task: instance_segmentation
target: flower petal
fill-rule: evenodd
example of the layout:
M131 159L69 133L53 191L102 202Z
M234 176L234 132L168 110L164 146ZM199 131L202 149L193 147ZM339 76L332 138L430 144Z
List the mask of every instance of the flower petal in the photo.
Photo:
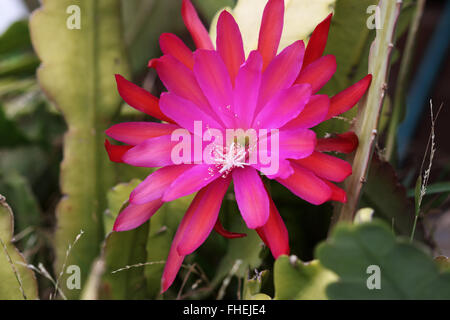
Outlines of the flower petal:
M232 86L229 74L225 65L222 59L216 51L198 50L194 54L194 74L197 81L208 101L215 113L228 126L234 122L234 114L231 109L232 101Z
M222 125L206 113L195 104L194 103L175 94L170 92L166 92L161 95L160 103L162 111L167 115L171 116L177 124L195 134L195 121L201 121L203 133L206 128L222 129Z
M279 161L278 165L278 169L276 173L272 172L276 169L270 167L269 165L263 165L260 163L253 165L252 166L263 174L267 176L269 179L284 178L284 179L290 176L293 172L293 170L289 160L284 159L280 158Z
M347 162L341 159L319 152L315 151L309 156L305 158L293 161L299 164L303 167L311 171L320 177L329 180L339 182L343 181L346 178L352 173L352 169L351 165Z
M238 238L246 237L246 234L244 233L239 233L231 232L225 229L224 228L220 221L220 219L218 218L214 227L214 230L223 237L231 239Z
M279 135L279 154L280 158L285 159L301 159L310 156L313 152L316 146L316 135L314 131L307 129L294 129L292 130L280 130Z
M190 0L183 0L182 5L182 17L185 25L192 37L197 48L201 48L206 49L213 50L214 48L213 44L209 36L208 32L201 21L195 9Z
M147 139L164 135L170 135L174 129L180 128L177 125L161 123L151 122L126 122L114 125L105 131L107 135L114 139L128 144L135 145L139 144Z
M317 25L310 38L306 49L305 56L304 67L321 57L325 49L327 41L331 20L333 14L329 14L321 23Z
M310 171L302 167L295 163L291 162L291 164L294 170L294 173L286 179L282 179L278 178L276 180L287 188L293 193L299 197L315 205L319 205L329 200L332 193L331 189L325 182Z
M326 180L323 181L331 188L332 193L329 200L336 201L343 203L347 203L347 199L346 192L342 189L338 187L334 184Z
M329 152L334 151L344 153L351 153L357 148L358 144L358 138L355 133L350 131L345 133L339 134L333 137L318 139L317 143L316 150L322 152Z
M304 128L311 128L317 125L323 121L328 112L329 107L330 103L330 99L325 95L313 95L304 108L302 112L294 119L281 128L281 130L288 130Z
M215 165L204 164L200 164L192 167L184 172L175 179L165 191L163 197L163 201L168 202L193 193L199 190L221 176Z
M115 221L113 229L115 231L127 231L138 227L150 219L153 214L161 207L163 203L161 200L157 199L158 200L151 201L144 204L129 204L118 216Z
M343 113L347 111L353 107L360 99L364 94L368 88L370 84L372 79L372 75L368 73L364 78L331 98L330 108L326 119L329 119L335 116Z
M148 139L132 148L125 153L122 158L123 162L134 166L145 167L157 167L169 165L173 165L173 162L171 158L171 153L174 147L179 141L171 141L171 135L162 136Z
M171 119L167 118L161 111L158 104L158 99L148 92L142 88L125 79L125 78L118 74L115 75L118 90L119 94L126 103L132 107L155 118L172 123Z
M311 94L311 86L308 84L303 84L299 85L295 85L289 88L280 91L266 104L255 118L253 125L254 128L275 129L282 127L283 125L297 117L302 111L304 107L309 101Z
M264 72L262 77L260 93L258 104L258 112L271 99L274 94L281 90L289 88L295 81L300 71L302 64L304 52L304 45L303 41L298 41L287 47L279 54L275 57Z
M318 59L302 69L298 77L295 82L296 84L307 83L311 85L313 94L320 90L332 77L336 70L336 58L332 55L327 55Z
M178 247L186 232L191 222L193 216L197 211L193 209L199 208L201 211L201 207L199 204L205 195L205 194L210 196L211 192L206 190L198 194L184 216L178 228L172 243L162 276L161 283L161 293L165 292L171 285L175 279L178 272L181 266L185 256L178 253Z
M173 181L183 173L193 167L195 165L185 164L181 164L179 165L175 165L163 167L157 170L151 174L147 176L145 180L140 183L130 194L130 202L136 204L141 204L158 199L162 197L165 191L170 185Z
M217 26L217 38L216 42L217 50L222 58L228 70L232 82L233 84L240 68L245 59L245 56L242 37L238 26L235 20L231 14L225 10L220 14Z
M262 76L262 58L258 51L252 51L247 60L240 68L235 82L234 95L234 111L236 115L236 119L237 125L246 129L250 126L253 120L259 94L260 85Z
M284 18L284 0L269 0L265 7L260 28L258 44L258 50L261 54L263 59L263 69L265 69L276 55L278 50L279 45L283 28Z
M190 69L193 69L194 62L193 55L192 51L186 46L182 40L175 35L170 33L162 33L159 39L160 47L163 54L171 55L172 56L181 62Z
M186 215L190 216L189 223L184 231L177 249L179 255L188 255L197 249L206 239L212 230L218 218L219 211L222 203L223 198L227 190L231 180L229 177L225 179L218 179L199 191L190 206ZM192 214L188 211L193 211Z
M170 55L164 55L164 56L156 60L153 64L156 69L158 74L168 91L177 95L180 97L191 101L206 113L211 114L212 112L208 102L196 80L193 71L188 68L182 63Z
M232 174L236 199L241 214L248 228L253 229L263 226L267 221L269 217L269 199L263 183L256 170L250 166L246 168L237 168L233 170Z
M135 146L117 145L113 145L108 141L110 140L105 139L104 145L109 157L110 161L115 162L122 163L123 161L123 155L129 150Z
M290 252L288 231L273 201L269 195L270 205L270 211L269 218L264 226L260 227L256 229L261 238L269 248L274 258L277 259L279 256L284 254L289 255Z

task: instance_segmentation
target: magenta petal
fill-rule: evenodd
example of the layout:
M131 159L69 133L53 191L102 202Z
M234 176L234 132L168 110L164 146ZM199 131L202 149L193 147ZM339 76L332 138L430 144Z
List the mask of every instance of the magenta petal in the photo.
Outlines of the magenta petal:
M279 160L278 167L279 165L278 171L274 174L267 166L263 166L260 164L254 165L252 166L261 172L261 173L265 175L270 179L282 178L285 179L289 177L294 172L289 160L283 159L279 159Z
M284 18L284 0L269 0L266 5L264 11L261 24L259 35L258 46L258 51L262 54L265 69L276 55L280 41L283 28Z
M163 197L163 201L168 202L176 199L193 193L199 190L206 185L210 183L222 175L218 171L215 165L204 164L200 164L194 166L183 173L174 180L167 189L164 193Z
M258 111L271 99L274 94L283 89L289 88L295 81L301 69L305 47L303 41L298 41L287 47L279 54L275 57L264 72L262 78L260 94L258 102Z
M157 167L169 165L174 164L171 158L171 154L174 146L179 142L177 141L171 141L171 135L162 136L148 139L136 146L132 148L125 153L122 158L123 162L134 166L145 167Z
M197 249L206 239L212 230L217 220L222 201L225 194L230 183L230 178L224 179L217 179L201 190L197 194L190 206L186 215L190 216L189 223L184 231L180 242L177 248L180 255L188 255Z
M311 128L317 125L323 121L327 115L330 103L330 99L325 95L314 95L306 105L301 113L294 119L281 128L283 130L287 130L305 128Z
M115 231L125 231L133 229L138 227L150 219L153 214L161 207L163 203L161 200L157 199L143 204L129 204L118 216L115 221L113 229Z
M308 84L304 84L300 85L295 85L287 89L280 91L267 103L256 117L252 126L258 128L271 129L279 128L299 115L309 100L311 95L311 86Z
M110 137L116 140L132 145L136 145L148 139L165 135L170 135L174 129L180 128L176 125L152 122L126 122L114 125L106 130L106 134Z
M253 229L263 226L269 217L269 199L263 183L256 169L250 167L245 168L240 168L234 169L232 174L236 199L241 214L248 228Z
M194 54L194 74L196 79L202 90L216 114L229 126L234 121L234 114L231 109L232 105L232 86L229 74L223 61L216 51L202 50L197 50Z
M177 95L180 97L191 101L205 112L210 114L212 111L208 102L196 80L192 70L188 68L181 62L170 55L164 55L164 56L156 60L154 64L158 74L168 91Z
M253 120L254 114L257 104L262 74L262 58L258 51L252 51L247 60L240 68L236 80L234 90L234 111L236 114L236 121L238 126L241 126L246 129L250 126Z
M172 117L174 121L182 127L188 130L192 133L194 133L194 121L201 121L202 127L204 133L206 128L212 128L219 129L223 126L212 117L199 108L196 104L173 93L166 92L161 95L160 102L160 106L163 113Z
M277 259L281 255L289 255L290 252L288 231L273 201L269 195L270 203L270 213L268 221L265 225L261 227L256 229L257 232L269 248L274 258Z
M217 50L225 63L227 67L230 76L233 83L238 73L240 67L245 60L245 56L242 37L240 32L239 27L231 14L224 9L220 15L217 25Z
M294 159L301 159L307 157L312 154L317 144L317 140L315 132L311 130L305 129L295 129L291 130L280 130L279 135L279 142L280 158L287 159L287 158Z
M134 189L130 195L130 202L136 204L142 204L162 197L167 187L181 174L192 167L194 165L185 164L176 165L163 167L159 169L151 174Z
M295 80L295 84L308 83L311 85L313 94L320 90L332 77L336 70L336 58L332 55L326 55L313 62L307 66L302 69L296 81Z
M299 197L313 204L318 205L330 200L332 193L331 189L325 182L310 171L302 167L295 163L291 163L294 169L294 173L290 177L286 179L276 179L279 183L283 185L287 188L293 193Z

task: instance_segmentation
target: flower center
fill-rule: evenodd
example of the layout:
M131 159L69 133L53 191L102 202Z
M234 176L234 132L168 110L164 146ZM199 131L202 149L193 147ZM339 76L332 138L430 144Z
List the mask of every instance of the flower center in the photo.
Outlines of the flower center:
M220 166L219 173L221 174L225 173L226 174L234 168L237 167L242 168L249 164L245 162L247 153L246 148L240 144L233 142L228 147L222 148L216 148L214 151L214 161L219 168Z

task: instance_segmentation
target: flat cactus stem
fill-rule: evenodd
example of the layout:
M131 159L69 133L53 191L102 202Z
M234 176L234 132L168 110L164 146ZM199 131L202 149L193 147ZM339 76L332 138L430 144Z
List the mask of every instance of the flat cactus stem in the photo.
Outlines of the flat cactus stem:
M43 0L40 8L33 13L30 19L30 28L33 46L42 63L38 71L38 81L49 98L61 111L69 129L64 138L64 158L61 164L60 185L63 196L56 209L57 224L54 240L56 273L64 272L60 282L65 285L68 274L62 268L67 258L67 265L78 265L81 271L81 287L83 286L93 262L100 252L100 244L104 237L102 215L106 207L106 193L116 182L114 165L110 163L104 149L104 131L120 108L121 100L116 89L114 74L118 73L128 77L129 69L122 37L121 4L119 0L99 0L78 2L80 24L79 28L72 29L66 26L71 15L65 12L75 4L70 0ZM86 233L66 258L66 251L81 229ZM79 288L65 291L69 299L77 298L80 293Z
M371 46L369 57L369 63L368 72L373 75L372 83L366 95L360 102L358 108L358 114L353 129L359 137L359 146L353 158L353 173L346 181L344 185L347 195L347 203L335 207L331 223L333 226L336 222L343 221L352 221L356 212L364 184L368 173L369 167L378 133L377 129L387 86L387 81L389 73L390 61L392 51L396 27L402 4L401 0L394 1L390 0L380 0L378 5L380 9L380 15L382 24L381 28L376 30L376 37Z

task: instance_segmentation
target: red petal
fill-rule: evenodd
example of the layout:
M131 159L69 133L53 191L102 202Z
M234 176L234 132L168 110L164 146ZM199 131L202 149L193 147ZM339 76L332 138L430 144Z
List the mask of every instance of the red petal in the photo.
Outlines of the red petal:
M165 292L171 285L175 279L184 259L185 255L180 255L178 251L178 247L181 242L184 238L186 234L189 229L192 219L196 212L195 208L201 209L199 205L201 202L202 198L210 196L212 192L208 192L208 187L213 191L217 192L217 188L212 188L212 189L208 186L200 191L196 196L180 223L172 243L162 276L161 283L161 293ZM224 183L224 179L220 179L223 181L217 181L218 184ZM227 179L229 184L230 179ZM197 236L194 233L193 236Z
M317 25L310 38L306 49L304 62L304 66L308 65L317 59L322 56L326 46L328 36L332 14L329 14L321 23Z
M284 20L284 0L269 0L265 7L263 15L260 29L258 46L258 50L261 54L263 58L263 70L265 69L276 55L278 50L282 32Z
M193 54L189 48L184 44L184 42L175 35L170 33L163 33L160 37L159 41L161 50L164 54L170 54L181 62L186 66L191 69L193 69L194 61Z
M341 202L342 203L346 203L347 201L347 199L346 192L342 189L338 187L334 184L328 181L324 180L324 181L330 188L332 192L329 200Z
M351 165L347 162L341 159L319 152L315 151L308 157L301 159L293 161L299 164L306 169L310 170L318 176L325 179L333 181L340 182L347 178L352 173L352 169Z
M164 121L171 122L173 121L164 115L159 108L158 99L148 92L140 87L127 80L119 74L115 75L118 91L123 100L132 107L151 116Z
M189 254L196 250L206 239L212 230L217 220L220 208L225 194L231 181L231 177L227 177L229 178L216 180L198 192L185 215L189 217L189 223L183 233L177 248L178 254L183 255Z
M350 131L342 134L338 134L334 137L318 139L317 142L316 151L327 152L334 151L344 153L351 153L357 148L358 144L358 138L355 133Z
M114 125L105 131L108 136L118 141L128 144L132 145L136 145L150 138L171 134L175 130L179 128L177 125L164 123L152 122L125 122Z
M201 21L195 9L190 0L183 0L182 5L182 17L185 25L189 31L197 47L198 48L214 50L214 47L208 32Z
M122 158L125 153L129 150L135 146L119 145L113 145L108 141L110 140L105 139L104 145L109 157L110 161L115 162L121 163L123 162Z
M231 232L225 229L224 228L220 221L220 219L218 218L214 227L214 229L217 233L226 238L232 239L235 238L241 238L247 236L245 233L239 233Z
M301 70L300 74L295 82L296 84L307 83L311 84L313 94L320 90L332 77L336 70L336 58L332 55L326 55L313 62L309 65Z
M313 204L318 205L323 203L329 200L331 195L331 189L322 179L318 178L315 174L308 170L293 162L290 162L294 170L294 173L286 179L276 179L279 183L283 185L287 188L293 193L299 197Z
M362 79L356 83L331 98L330 108L326 119L329 119L335 116L343 113L347 111L353 107L360 99L364 94L368 88L370 84L372 79L372 75L368 74Z
M276 259L282 254L289 255L290 251L289 244L289 238L287 229L273 201L269 195L270 203L270 213L269 218L266 224L256 230L260 237L270 249L274 258Z
M232 15L228 11L223 11L219 18L217 26L217 38L216 42L217 46L217 50L225 63L227 67L232 83L233 83L238 73L240 67L245 60L245 56L242 37L238 26Z

